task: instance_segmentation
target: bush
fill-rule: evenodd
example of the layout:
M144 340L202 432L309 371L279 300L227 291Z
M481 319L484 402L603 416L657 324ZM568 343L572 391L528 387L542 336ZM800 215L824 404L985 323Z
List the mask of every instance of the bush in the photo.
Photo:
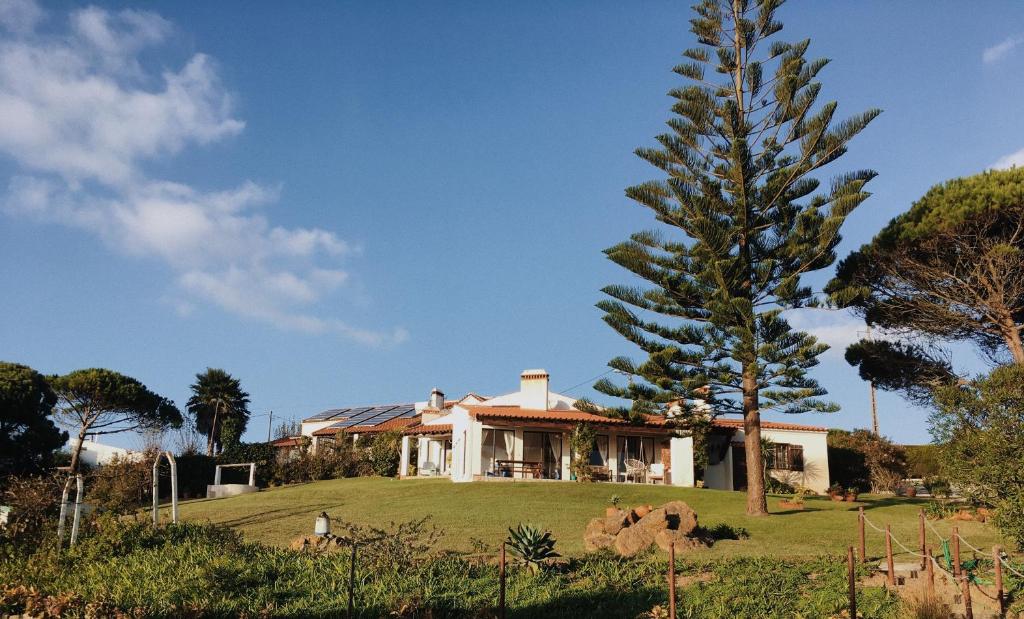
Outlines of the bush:
M351 447L351 441L343 441L334 445L321 445L316 452L306 449L298 452L291 459L278 463L274 472L273 482L279 484L298 483L355 476L357 471L358 462L355 450Z
M86 480L86 492L87 500L98 508L119 515L124 515L136 512L138 507L150 500L152 489L152 463L156 453L147 452L141 460L135 460L117 455L108 463L96 469Z
M392 477L396 475L400 461L400 452L401 434L397 432L384 432L367 436L366 459L373 474L385 477Z
M919 478L923 479L940 475L939 450L939 446L935 445L927 444L925 445L908 445L904 446L907 464L907 476L913 478Z
M59 512L64 480L54 476L24 476L4 479L3 490L0 494L0 503L12 507L7 526L0 528L0 546L7 545L14 547L35 548L42 544L47 536L55 537L57 519Z
M576 425L569 438L569 443L571 454L570 470L577 482L585 482L592 481L593 474L590 464L590 456L596 441L596 432L592 425L581 423Z
M907 474L906 454L903 448L887 439L864 429L859 429L852 432L841 430L829 430L827 438L830 480L846 487L856 488L862 491L881 492L892 492Z
M1004 366L996 369L990 374L961 385L949 386L936 391L936 409L931 419L933 435L941 445L940 460L943 474L962 494L978 503L996 508L993 521L1003 534L1014 539L1019 549L1024 549L1024 460L1020 457L1024 450L1024 366Z

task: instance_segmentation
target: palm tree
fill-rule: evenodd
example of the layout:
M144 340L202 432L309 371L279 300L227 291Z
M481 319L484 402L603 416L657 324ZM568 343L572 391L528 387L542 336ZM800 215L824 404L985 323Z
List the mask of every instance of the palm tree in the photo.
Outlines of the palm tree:
M213 456L215 447L221 448L221 434L226 420L231 419L239 426L237 434L241 435L249 418L249 394L242 390L240 381L221 369L209 368L204 372L196 375L196 382L191 385L192 395L187 404L187 409L195 418L196 430L207 437L207 456Z

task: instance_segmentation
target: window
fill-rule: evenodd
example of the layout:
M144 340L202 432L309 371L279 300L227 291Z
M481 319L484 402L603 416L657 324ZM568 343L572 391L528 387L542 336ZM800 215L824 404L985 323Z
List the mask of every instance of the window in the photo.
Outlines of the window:
M771 449L767 455L768 468L773 470L804 471L803 446L794 444L774 443Z
M514 451L514 431L506 430L484 429L482 435L482 445L481 449L482 467L484 471L497 472L497 461L504 460L512 460Z
M608 460L609 437L606 435L597 435L589 457L589 464L592 466L607 466Z
M523 460L527 462L533 462L541 465L543 477L547 479L560 479L561 473L562 435L558 433L525 431L523 435Z

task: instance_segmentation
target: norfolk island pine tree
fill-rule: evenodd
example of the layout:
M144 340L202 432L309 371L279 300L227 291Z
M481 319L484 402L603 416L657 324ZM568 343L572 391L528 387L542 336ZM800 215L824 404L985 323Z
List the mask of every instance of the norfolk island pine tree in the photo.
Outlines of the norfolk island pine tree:
M643 286L612 285L601 290L611 298L598 302L606 323L648 355L641 363L619 356L608 365L632 377L624 388L605 378L594 385L602 393L632 401L631 409L619 408L617 414L632 417L660 410L667 402L692 400L697 390L715 414L742 413L744 422L748 515L767 514L761 455L760 413L763 408L793 413L838 411L838 406L819 399L826 391L807 374L827 347L809 334L792 330L782 311L817 305L817 297L801 277L833 264L840 228L848 215L870 195L863 188L876 174L865 169L839 175L824 190L811 174L845 154L848 142L881 112L875 109L835 123L836 102L817 104L821 86L815 78L829 61L805 59L809 40L793 44L771 40L783 27L774 17L783 0L704 0L694 7L696 14L690 25L701 46L683 52L686 61L672 69L690 83L668 93L675 99L668 132L656 137L661 147L637 149L636 154L663 172L665 177L628 188L625 195L654 213L661 229L640 232L604 252L611 260L647 282ZM674 422L683 430L705 422L704 413L686 405Z

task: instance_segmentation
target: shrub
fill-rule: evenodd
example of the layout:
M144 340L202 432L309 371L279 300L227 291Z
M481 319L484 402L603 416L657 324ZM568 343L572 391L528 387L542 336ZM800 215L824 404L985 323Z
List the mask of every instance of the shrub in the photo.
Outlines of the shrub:
M939 450L939 446L928 444L924 445L908 445L904 446L907 464L907 476L913 478L919 478L923 479L940 475Z
M905 450L887 439L864 429L859 429L852 432L841 430L829 430L827 437L830 479L846 487L856 487L862 491L883 492L891 492L906 475L907 470Z
M373 474L385 477L392 477L397 474L400 458L400 452L401 434L397 432L383 432L368 437L366 451L366 459Z
M132 514L151 497L152 477L152 463L156 453L149 451L139 461L117 455L108 463L96 469L88 478L86 484L87 500L98 508L119 515Z
M590 456L596 440L596 432L590 424L581 423L576 425L569 438L569 443L571 454L570 470L578 482L592 481L593 474L590 465Z
M933 435L941 445L940 458L943 473L960 492L972 500L996 508L993 521L1003 534L1014 539L1018 547L1024 550L1024 461L1020 456L1024 449L1024 366L1001 366L991 373L962 385L949 386L936 391L936 409L931 418Z
M12 507L7 526L0 528L0 545L9 544L13 547L33 548L42 544L47 533L54 534L58 515L64 480L54 476L7 477L0 493L0 503Z
M531 574L537 574L544 563L549 559L562 556L553 550L556 542L549 531L542 532L537 526L520 523L516 529L509 528L509 537L506 542L511 553L519 562L525 565Z

